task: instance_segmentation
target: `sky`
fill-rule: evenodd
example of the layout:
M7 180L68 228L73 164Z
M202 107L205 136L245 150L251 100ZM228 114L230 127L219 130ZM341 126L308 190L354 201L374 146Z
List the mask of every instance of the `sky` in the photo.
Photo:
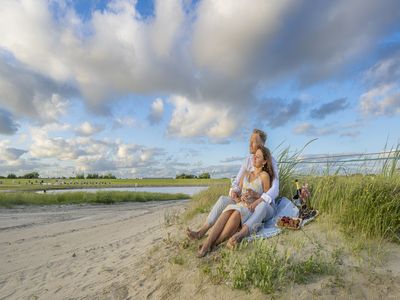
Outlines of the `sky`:
M276 157L287 147L294 152L313 140L303 151L304 156L376 152L399 144L400 120L400 2L396 0L340 0L336 1L274 0L153 0L87 0L2 0L0 4L0 175L37 171L42 176L72 176L79 173L112 173L121 178L172 177L183 172L194 174L209 172L214 177L230 177L236 174L244 157L248 154L248 141L253 128L263 129L268 135L267 145Z

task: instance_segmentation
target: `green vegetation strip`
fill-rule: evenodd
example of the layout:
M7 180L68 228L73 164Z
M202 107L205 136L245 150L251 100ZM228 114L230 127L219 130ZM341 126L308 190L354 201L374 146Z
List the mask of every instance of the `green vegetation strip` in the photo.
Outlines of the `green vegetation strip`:
M327 275L336 275L338 271L334 258L324 257L319 250L312 250L305 256L297 257L287 249L278 252L277 246L266 240L258 240L252 243L242 243L236 251L232 251L225 249L222 250L219 259L205 262L201 268L202 272L210 277L213 283L224 283L229 285L233 288L247 290L254 288L260 289L263 293L270 294L274 293L291 283L306 284L318 276Z
M389 176L378 175L376 176L326 176L307 179L312 187L312 205L333 219L336 223L340 224L343 230L347 233L354 235L354 233L368 237L375 238L382 238L400 242L400 176Z
M152 179L44 179L38 178L40 179L0 179L0 190L31 190L70 189L94 187L133 187L156 186L209 186L217 184L229 183L229 179L174 179L170 178Z
M10 208L16 205L44 205L67 204L111 204L123 202L136 202L159 201L172 200L189 199L191 196L181 193L173 194L161 193L139 192L106 192L101 191L96 193L80 192L67 193L45 194L39 194L30 192L0 193L0 207Z

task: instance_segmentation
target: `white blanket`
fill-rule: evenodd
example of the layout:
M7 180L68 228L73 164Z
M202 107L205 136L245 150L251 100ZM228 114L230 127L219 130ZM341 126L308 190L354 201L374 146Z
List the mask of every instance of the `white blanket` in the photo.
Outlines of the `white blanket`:
M282 197L277 199L276 198L277 210L276 214L272 218L265 222L263 227L262 227L254 234L246 238L247 240L251 240L259 238L269 238L277 235L283 231L275 225L279 217L285 216L294 217L298 217L299 213L299 209L288 199L284 197ZM302 222L301 227L305 225L309 222L315 218L313 217Z

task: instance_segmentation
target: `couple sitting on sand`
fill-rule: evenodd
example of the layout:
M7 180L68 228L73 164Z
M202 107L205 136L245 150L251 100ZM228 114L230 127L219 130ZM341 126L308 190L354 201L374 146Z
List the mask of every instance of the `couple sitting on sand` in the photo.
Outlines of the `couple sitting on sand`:
M200 239L211 229L207 239L200 247L197 253L198 257L203 257L215 246L227 240L228 240L227 246L232 248L245 237L254 232L261 226L263 222L274 216L276 210L275 199L278 195L279 191L279 183L277 163L271 155L270 151L264 145L266 141L266 135L262 130L254 129L250 139L250 154L243 163L238 174L233 182L228 196L221 196L213 207L204 224L198 231L187 229L187 235L192 239Z

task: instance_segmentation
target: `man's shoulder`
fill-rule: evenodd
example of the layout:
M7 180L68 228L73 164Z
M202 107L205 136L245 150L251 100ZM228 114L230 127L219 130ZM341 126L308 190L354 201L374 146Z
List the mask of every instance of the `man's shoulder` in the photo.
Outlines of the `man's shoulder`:
M252 161L252 154L247 155L243 160L243 163L246 164L247 164Z

